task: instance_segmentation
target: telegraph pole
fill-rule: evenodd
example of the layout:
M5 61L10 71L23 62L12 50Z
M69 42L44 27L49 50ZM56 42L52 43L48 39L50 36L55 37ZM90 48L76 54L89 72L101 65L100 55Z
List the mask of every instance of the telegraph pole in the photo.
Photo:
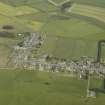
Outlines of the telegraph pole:
M88 77L87 90L87 97L90 97L90 73L89 71Z

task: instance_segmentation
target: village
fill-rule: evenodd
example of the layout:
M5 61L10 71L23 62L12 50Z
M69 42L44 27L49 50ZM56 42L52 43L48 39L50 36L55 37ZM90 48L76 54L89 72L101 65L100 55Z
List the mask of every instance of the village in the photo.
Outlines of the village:
M43 38L37 33L31 33L31 36L25 37L25 38L22 45L20 46L18 45L14 47L14 50L12 56L12 60L11 60L13 65L14 65L15 68L20 68L28 70L35 70L51 72L65 72L75 74L79 74L81 79L83 78L87 78L88 74L94 74L94 73L100 76L104 76L105 72L104 69L105 71L105 65L100 63L97 63L95 60L95 58L84 56L82 57L78 60L70 60L58 58L51 55L46 54L39 57L34 58L34 57L29 58L29 54L30 55L32 50L35 49L37 51L44 42L44 38Z

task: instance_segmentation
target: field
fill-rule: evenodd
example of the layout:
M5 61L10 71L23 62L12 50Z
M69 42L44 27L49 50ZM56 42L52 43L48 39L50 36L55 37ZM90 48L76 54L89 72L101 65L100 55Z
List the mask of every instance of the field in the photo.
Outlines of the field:
M71 58L72 59L77 58L83 56L91 56L96 57L97 51L97 43L99 40L103 40L105 38L104 35L105 34L104 27L105 23L105 18L104 14L105 10L102 6L102 9L101 7L89 6L81 4L74 4L71 10L71 14L69 14L69 19L62 19L58 18L50 17L49 21L46 23L42 30L42 32L46 33L47 37L52 37L47 39L47 40L52 38L53 41L54 37L55 37L54 43L50 39L49 43L47 42L46 47L44 44L42 51L47 51L44 53L50 53L54 56L63 58L63 57L67 59ZM54 49L53 52L52 50L52 44ZM87 51L88 47L91 50ZM51 50L48 49L51 48ZM45 50L44 48L45 46ZM52 53L50 52L52 51ZM104 59L104 56L103 57Z
M0 38L0 67L4 67L7 66L8 62L10 58L11 53L13 52L13 48L11 48L15 45L17 45L15 44L19 42L20 41L16 39L4 38Z
M26 15L28 15L33 14L38 12L39 11L34 8L22 5L23 6L14 7L11 5L10 5L0 2L0 67L6 66L8 62L9 58L10 57L12 52L10 51L13 50L13 46L14 46L19 42L21 42L20 38L17 38L17 33L31 32L38 31L43 24L43 23L37 21L27 20L18 19L17 16ZM8 25L12 27L12 29L3 29L4 26L8 26ZM8 34L10 35L7 35Z
M52 15L54 11L58 11L57 8L54 7L47 2L47 0L33 0L28 1L26 0L19 1L21 0L16 1L12 0L1 0L0 5L0 31L7 31L9 30L4 30L1 28L5 25L11 25L15 28L9 32L11 32L15 33L13 34L24 32L33 32L37 31L45 34L46 36L45 42L41 48L38 52L38 56L39 55L47 54L62 58L71 59L76 59L82 56L89 56L96 57L97 51L97 43L99 40L103 40L105 37L105 14L105 6L104 8L105 1L103 0L94 0L90 1L82 0L73 0L74 4L72 8L70 13L64 14L64 16L68 16L66 17L62 17L62 15L58 12L57 13L56 15ZM59 3L62 0L54 0ZM89 47L90 51L87 51Z
M82 5L78 4L74 4L73 8L71 9L72 13L75 13L89 17L91 17L96 18L96 19L101 21L104 22L105 22L105 9L103 8L96 7L92 6Z
M44 37L45 39L43 44L37 52L37 54L33 52L33 55L38 56L46 54L52 55L55 57L66 59L77 59L83 56L87 56L96 58L97 54L97 41L105 39L105 0L72 0L74 4L73 5L72 9L70 9L68 13L63 13L59 12L59 9L50 4L49 4L47 0L0 0L0 68L8 67L7 66L10 60L11 55L13 51L13 47L23 40L23 38L17 37L17 33L32 32L38 32L45 35ZM105 100L105 94L97 93L96 98L86 98L87 80L79 80L78 77L73 77L69 74L65 73L57 73L33 71L18 70L4 69L0 69L0 105L104 105ZM91 79L91 88L102 88L102 80L95 77ZM2 28L9 25L14 27L10 30ZM105 60L105 48L103 45L102 56ZM59 3L65 0L53 0ZM6 37L4 34L4 32L8 34Z
M97 51L97 41L105 38L104 36L105 32L103 28L98 27L95 25L77 18L72 18L68 20L53 20L49 21L49 23L45 25L45 26L42 30L42 32L45 32L47 36L48 35L44 45L42 47L42 51L39 51L39 53L41 52L50 54L50 53L55 56L63 58L63 57L67 59L72 58L80 57L85 55L89 56L93 56L96 57ZM89 52L87 48L91 49L90 50Z
M34 71L26 71L18 70L20 71L4 70L0 70L0 104L3 105L50 105L66 105L78 105L100 105L104 105L104 102L105 94L97 93L97 98L86 98L86 91L87 81L85 80L79 80L75 77L68 77L71 75L59 73L50 73ZM97 80L99 79L94 79L94 84L93 83L92 86L95 87L95 86L100 87L102 86L101 81ZM95 85L96 84L97 82L97 85Z

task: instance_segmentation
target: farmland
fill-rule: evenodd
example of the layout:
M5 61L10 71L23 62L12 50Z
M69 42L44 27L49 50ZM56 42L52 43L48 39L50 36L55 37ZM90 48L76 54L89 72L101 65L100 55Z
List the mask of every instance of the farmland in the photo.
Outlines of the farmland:
M17 33L29 32L38 31L40 27L41 27L43 23L37 22L39 21L26 20L22 19L24 20L21 19L21 20L17 18L17 16L24 15L26 15L36 13L39 11L31 7L25 6L14 7L10 5L0 2L0 59L1 57L0 62L0 66L6 66L6 64L7 64L9 60L9 56L11 55L13 49L13 45L14 47L18 42L22 41L21 40L17 38ZM7 29L3 29L3 27L8 26L8 25L12 27L12 29L10 30ZM10 35L7 35L8 34ZM4 35L6 36L3 36Z
M105 9L103 8L95 7L84 5L78 5L80 4L77 5L75 4L72 9L72 11L71 9L72 13L76 13L82 15L95 18L98 20L102 21L103 23L105 20L105 14L104 16L105 12Z
M15 39L13 40L14 39L4 38L0 38L0 67L4 67L7 66L10 56L12 52L12 48L14 45L15 44L19 42L20 41Z
M64 104L68 105L72 104L73 105L82 105L80 104L87 105L96 105L101 104L99 105L104 105L104 103L103 101L105 97L105 95L103 94L98 93L96 99L86 98L86 91L87 81L85 80L79 80L77 79L79 78L75 77L64 76L68 74L65 74L65 75L61 73L61 74L50 73L34 71L26 71L18 70L14 71L10 70L0 70L0 94L0 104L4 105L8 104L9 105L35 105L33 104L42 105L59 105L57 104L66 105ZM92 82L94 81L94 84L92 84L92 87L100 87L100 89L102 85L100 80L96 79L95 78ZM96 84L97 82L97 86Z
M74 0L74 3L70 13L64 14L67 15L67 19L60 14L58 12L58 16L54 15L56 16L50 15L57 9L51 5L47 2L47 0L42 1L36 0L28 2L27 0L23 1L5 0L1 0L0 5L0 21L1 31L6 31L2 29L2 26L8 24L12 25L15 29L11 30L14 33L24 32L27 31L31 32L38 31L46 34L46 37L45 42L38 52L38 55L49 54L57 57L69 59L74 58L80 57L85 55L88 56L92 56L96 57L97 51L97 41L101 40L105 38L104 33L105 35L105 29L104 31L105 25L105 19L104 12L105 14L105 9L103 5L105 3L104 0L99 0L101 1L94 0L90 2L85 0ZM87 47L91 49L88 53L87 48ZM61 1L57 0L55 0L59 3Z
M105 15L104 17L105 11L104 4L104 0L99 0L101 1L95 0L91 1L81 0L73 0L74 2L73 6L70 13L69 13L63 15L68 17L62 17L62 15L58 12L54 17L53 12L54 11L58 11L56 8L48 3L47 0L41 1L43 0L31 0L29 1L25 0L21 1L7 0L1 0L0 5L0 21L1 31L5 31L2 27L7 24L11 25L15 28L10 32L16 33L28 31L31 32L37 31L46 34L46 37L45 42L38 52L38 55L49 54L57 57L70 59L79 57L78 58L85 55L88 56L92 56L96 57L97 51L97 41L101 40L105 38L104 33L105 35L105 29L104 31L105 25ZM87 48L87 47L91 49L88 53ZM57 0L55 0L59 3L61 1Z
M62 21L58 20L51 21L41 30L44 32L48 35L48 38L46 42L45 43L42 48L43 48L42 51L49 53L50 53L55 56L64 57L68 58L81 56L86 54L86 55L90 56L94 56L95 57L97 53L97 41L103 39L105 31L101 28L96 26L96 25L91 24L82 20L82 21L77 19L71 18L70 20L66 20ZM90 48L90 52L87 51L87 47ZM50 41L48 41L49 38ZM53 44L53 48L52 46ZM52 54L51 52L52 50ZM59 28L56 28L57 27ZM53 40L55 41L52 41Z
M80 80L78 75L72 75L66 72L67 73L58 72L60 73L52 72L39 72L38 70L32 71L28 70L28 71L21 69L12 69L13 63L10 68L7 68L12 56L14 46L18 45L23 42L24 38L28 35L18 36L19 34L24 33L38 32L40 34L44 37L43 44L39 47L37 52L33 50L32 52L31 52L33 56L38 57L45 55L50 55L55 58L61 59L72 60L77 60L83 56L92 57L96 59L97 55L97 42L101 40L105 40L105 0L70 0L74 2L73 3L72 8L69 9L67 13L63 13L56 7L52 5L46 0L0 0L0 105L100 105L104 105L105 94L97 93L96 96L98 98L86 98L87 80ZM91 88L102 88L102 80L95 76L91 78ZM102 56L105 61L105 48L103 45ZM53 0L58 3L65 0ZM10 29L6 29L6 27L10 26ZM7 69L2 69L6 67Z
M8 13L8 16L14 16L28 14L35 13L38 11L36 9L26 6L20 6L15 8L15 7L5 4L1 2L0 3L0 14L7 15Z

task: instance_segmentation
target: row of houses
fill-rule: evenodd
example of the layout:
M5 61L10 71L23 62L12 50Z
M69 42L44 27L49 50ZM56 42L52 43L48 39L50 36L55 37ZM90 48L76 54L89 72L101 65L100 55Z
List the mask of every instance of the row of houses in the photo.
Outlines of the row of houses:
M49 62L46 58L48 57L43 56L45 57L43 57L36 59L32 59L26 62L24 66L24 68L26 68L32 70L46 71L59 72L67 72L78 73L85 74L89 72L89 73L94 74L92 73L100 74L104 75L105 73L105 65L103 64L97 63L93 61L95 61L94 58L85 57L81 57L81 59L77 60L70 60L72 61L62 60L58 59L52 62L52 60L49 60Z
M40 35L36 33L32 33L30 36L26 37L25 38L21 46L15 46L14 51L12 55L12 60L15 67L22 67L26 69L35 70L43 71L60 72L66 72L79 73L83 75L86 75L88 73L95 73L100 75L100 74L104 75L105 73L105 65L103 64L97 63L95 62L95 58L85 56L80 58L79 60L70 60L62 59L48 55L47 54L42 56L38 58L29 58L31 59L27 58L30 56L32 50L34 49L38 49L39 44L40 46L42 45L44 40L43 39Z

